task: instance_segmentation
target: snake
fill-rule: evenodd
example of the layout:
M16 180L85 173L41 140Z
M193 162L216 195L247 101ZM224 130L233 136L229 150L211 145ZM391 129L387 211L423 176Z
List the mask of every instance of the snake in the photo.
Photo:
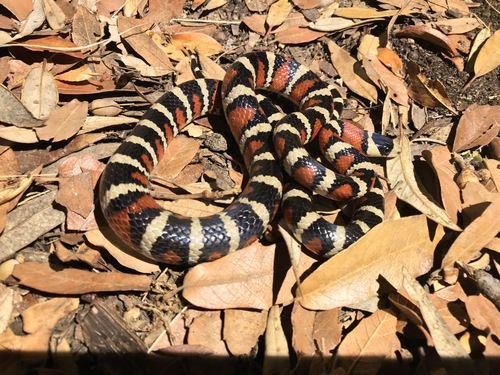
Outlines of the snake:
M167 92L149 108L128 136L109 159L101 177L99 189L99 203L108 225L128 247L162 263L190 266L214 260L250 245L261 238L281 207L285 224L298 241L311 251L325 257L330 257L348 247L382 221L384 216L384 197L380 182L367 156L389 156L395 148L391 138L363 131L348 122L338 120L344 104L340 94L307 67L284 55L267 52L251 52L235 60L228 69L223 80L196 79L180 84ZM221 108L240 150L248 175L248 182L240 195L224 211L207 217L191 218L162 209L150 193L149 176L164 155L169 143L194 119L217 112ZM312 208L311 191L334 200L354 200L356 208L351 221L345 226L331 224ZM284 116L256 95L261 89L284 97L294 104L297 110ZM325 167L306 151L305 145L315 139L337 172ZM284 183L283 170L289 175Z

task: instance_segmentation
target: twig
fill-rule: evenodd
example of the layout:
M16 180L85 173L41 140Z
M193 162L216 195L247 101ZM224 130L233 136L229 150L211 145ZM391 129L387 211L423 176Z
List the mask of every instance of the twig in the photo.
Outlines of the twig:
M231 25L238 25L242 22L240 21L221 21L213 20L193 19L186 19L188 18L181 19L175 18L170 20L172 21L170 22L177 22L181 23L185 22L192 23L203 23L212 24Z

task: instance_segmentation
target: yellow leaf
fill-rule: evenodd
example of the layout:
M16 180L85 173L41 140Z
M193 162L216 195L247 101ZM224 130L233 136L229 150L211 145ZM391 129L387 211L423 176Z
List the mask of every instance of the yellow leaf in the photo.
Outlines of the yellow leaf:
M474 66L475 78L486 74L500 66L500 28L488 39L486 41L478 53Z

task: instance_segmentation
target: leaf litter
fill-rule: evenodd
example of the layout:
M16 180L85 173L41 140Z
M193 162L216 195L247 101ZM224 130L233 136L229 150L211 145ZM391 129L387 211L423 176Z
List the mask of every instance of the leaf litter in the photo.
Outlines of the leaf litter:
M500 15L489 1L472 5L464 1L388 0L341 3L312 0L186 2L182 0L138 2L85 2L86 6L63 0L5 0L0 11L0 139L2 198L0 208L0 302L0 364L7 373L24 373L36 369L82 374L91 365L101 373L157 373L155 362L174 370L184 360L190 373L237 373L235 364L243 358L247 369L267 373L379 373L436 371L457 374L491 374L500 353L499 334L500 215L498 192L500 181L499 98L498 59ZM231 61L253 49L287 54L306 65L340 90L347 100L342 119L393 137L401 150L393 159L377 161L386 194L386 220L348 249L327 261L311 257L275 222L260 242L219 260L186 270L167 267L130 252L104 225L95 197L97 183L106 161L147 108L164 91L193 77L185 49L196 51L205 76L220 79ZM227 126L218 118L197 120L167 151L162 166L154 171L154 195L175 212L202 216L221 211L241 189L244 179ZM333 204L317 198L316 205L328 217L341 223L344 217ZM229 147L219 149L208 146L213 133L227 139ZM116 354L110 368L108 353Z

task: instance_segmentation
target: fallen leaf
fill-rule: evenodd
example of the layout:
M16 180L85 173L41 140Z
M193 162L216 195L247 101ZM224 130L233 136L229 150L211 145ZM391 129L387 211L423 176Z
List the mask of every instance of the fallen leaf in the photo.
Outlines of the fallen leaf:
M217 311L206 311L195 317L189 326L189 330L187 340L188 345L198 345L209 349L212 354L219 356L226 356L228 355L226 346L221 337L222 327L221 312Z
M81 102L77 99L73 99L68 103L61 107L55 108L49 115L45 122L45 126L34 129L41 140L51 140L54 142L59 142L70 138L76 134L83 126L87 116L88 106L88 102Z
M383 362L387 358L395 351L401 348L400 342L396 332L396 327L397 319L393 311L387 310L378 310L372 315L361 320L359 324L350 332L340 344L336 353L336 357L338 360L336 364L336 371L338 372L340 367L345 373L365 373L368 365L371 373L377 373Z
M148 291L152 280L148 276L127 274L119 272L114 272L98 273L73 269L54 270L49 263L44 263L26 262L28 263L19 264L14 267L13 276L18 279L20 284L43 292L65 295L77 294L75 295L100 292L123 291Z
M481 215L465 228L463 232L456 239L446 254L442 262L441 268L446 269L451 269L456 261L461 261L465 263L469 262L485 245L498 235L500 231L500 217L498 214L500 211L500 196L498 196L484 211Z
M405 137L399 139L401 151L396 157L387 160L387 170L388 178L399 199L403 200L424 214L430 219L450 229L461 232L461 228L456 225L442 208L438 206L428 193L423 192L423 187L418 182L415 177L409 140Z
M225 50L223 46L220 43L210 36L203 33L185 32L181 33L177 33L172 36L170 43L180 49L184 48L188 48L200 54L207 56L212 56L224 52Z
M108 251L122 266L132 269L138 272L148 274L158 272L160 271L158 264L153 260L143 258L139 258L140 254L133 253L132 255L124 251L122 247L115 246L114 244L107 239L99 229L98 229L85 232L85 237L89 243L95 246L102 247Z
M102 36L103 30L96 15L89 10L85 5L78 5L77 7L71 23L72 24L71 33L72 40L76 45L84 48L84 50L94 50L98 48L96 44ZM93 46L89 48L84 47Z
M402 277L403 275L403 285L411 298L418 304L420 311L432 338L435 348L449 373L471 374L475 374L472 360L461 345L458 340L448 327L439 313L433 305L425 291L406 268L403 268Z
M460 119L456 129L456 133L452 150L455 152L459 152L481 146L485 146L491 142L498 134L500 130L500 122L498 114L500 113L500 106L481 105L473 104L467 108Z
M488 73L493 70L500 66L500 28L493 33L493 35L486 40L480 49L475 60L474 67L474 71L475 75L471 81L472 82L477 78Z
M436 45L449 52L452 57L460 56L459 52L456 49L447 36L440 31L433 28L429 25L418 25L416 26L410 26L396 33L396 37L413 38L422 39L435 45Z
M432 24L436 26L441 29L442 32L448 34L464 34L469 32L481 26L480 22L476 18L468 17L462 17L464 18L444 19L440 19Z
M286 20L290 13L293 9L293 5L287 0L278 0L271 5L268 11L267 17L266 18L266 22L270 31L275 27L280 25Z
M189 270L185 277L183 285L183 297L196 306L210 309L241 308L267 309L272 306L273 290L272 286L275 272L274 266L275 262L275 245L265 247L257 243L246 248L235 252L213 262L200 264Z
M358 75L359 69L356 72L356 67L357 61L341 48L333 42L329 40L327 44L329 49L332 62L335 68L345 83L352 91L373 103L377 102L377 90L373 85Z
M280 317L280 306L274 304L269 311L265 337L265 348L263 370L263 374L281 374L289 371L290 363L287 339L285 335Z
M248 356L258 344L259 337L263 335L266 328L267 314L266 310L259 311L236 309L227 309L224 311L223 334L223 338L230 353L234 356Z
M420 72L420 67L414 62L410 61L407 65L407 71L409 79L409 83L408 92L411 98L423 106L432 108L441 106L446 108L455 115L458 115L457 111L453 108L453 105L450 100L443 85L437 80L430 80Z
M23 206L19 206L7 215L7 224L0 238L0 261L10 258L17 251L23 248L33 242L38 238L64 222L65 216L64 212L53 207L55 192L49 192L24 204Z
M457 171L453 163L451 153L446 146L437 145L428 150L422 151L422 155L434 170L439 180L441 196L441 198L443 205L451 220L457 225L458 220L458 215L462 210L460 190L454 180L457 173Z
M53 35L55 36L39 37L31 39L27 39L19 43L23 47L29 50L34 51L45 51L70 56L78 60L83 59L83 53L78 50L74 50L79 48L76 44L69 40Z
M402 282L401 267L406 266L415 277L427 273L432 265L434 249L442 234L440 230L431 241L427 222L424 215L420 215L396 220L388 220L377 226L370 231L358 241L323 264L303 281L300 290L299 302L307 309L330 309L356 303L377 295L380 286L377 281L382 275L394 288L399 288Z
M158 175L167 180L175 178L193 159L197 154L201 144L195 139L184 137L176 137L169 143L164 155L159 164L154 168L154 174Z
M372 20L377 18L388 17L392 17L396 15L410 15L416 12L407 8L399 10L378 10L369 8L349 7L340 7L335 10L334 14L338 16L343 18L364 19L368 19Z
M29 128L43 125L43 121L35 118L29 110L23 105L19 99L15 96L4 86L0 84L0 101L2 104L0 107L0 120L1 122L17 126L23 128ZM34 135L36 133L30 132Z

